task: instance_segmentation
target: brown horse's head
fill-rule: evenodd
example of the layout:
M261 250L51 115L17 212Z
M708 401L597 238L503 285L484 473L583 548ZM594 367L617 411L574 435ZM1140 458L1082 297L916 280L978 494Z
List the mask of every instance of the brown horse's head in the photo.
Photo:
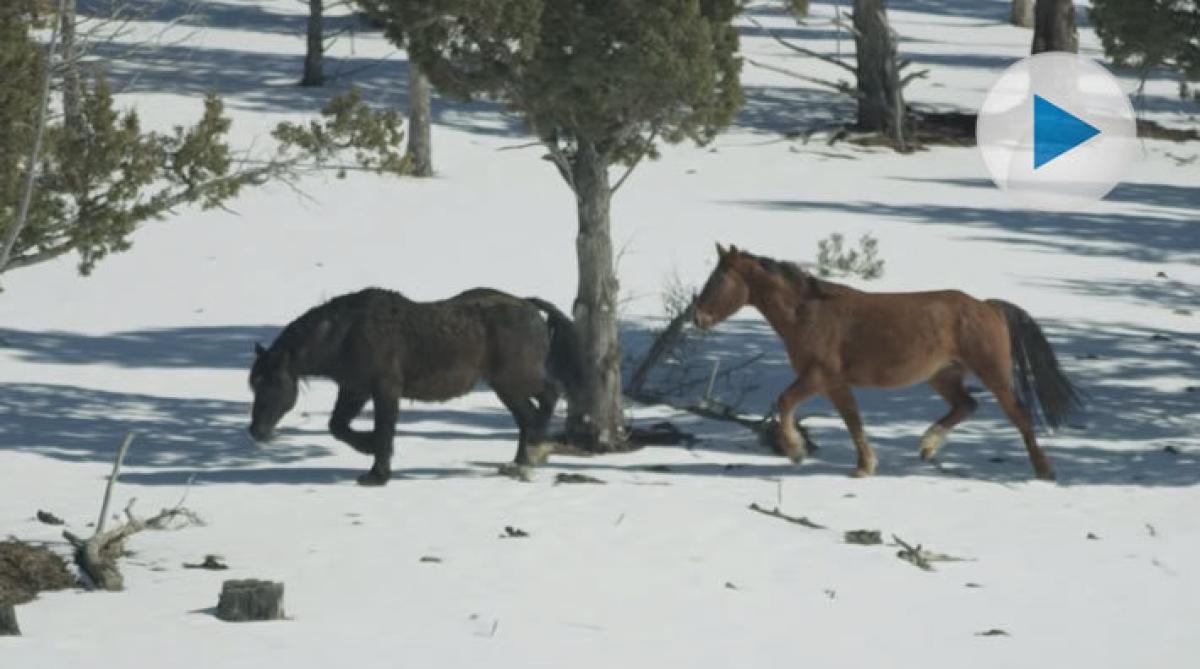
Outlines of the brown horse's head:
M707 329L721 322L731 316L747 303L750 295L750 288L745 278L737 268L742 253L732 244L727 251L717 243L718 262L695 303L694 322L700 328Z

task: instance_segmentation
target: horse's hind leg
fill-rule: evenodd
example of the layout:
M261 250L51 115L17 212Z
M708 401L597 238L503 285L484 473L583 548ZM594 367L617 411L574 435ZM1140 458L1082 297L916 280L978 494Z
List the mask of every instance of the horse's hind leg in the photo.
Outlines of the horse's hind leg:
M534 464L529 452L529 442L539 422L539 412L530 400L528 392L522 392L506 387L494 387L495 392L501 401L510 412L517 424L519 432L517 453L514 458L513 467L501 467L501 473L512 475L518 478L526 478L528 467Z
M527 435L527 451L531 460L536 464L544 464L554 446L546 441L547 428L553 416L560 394L559 386L555 381L547 379L541 391L534 396L537 407L533 422Z
M877 459L866 437L857 403L848 385L831 388L827 395L842 417L850 433L857 451L857 466L853 476L860 477L872 476L875 472Z
M1020 432L1037 478L1045 480L1053 480L1055 476L1047 458L1037 442L1030 413L1018 400L1006 375L979 375L980 379L995 396L1006 415Z
M948 432L974 412L978 404L966 389L963 382L964 370L960 365L955 364L940 371L929 380L930 386L950 404L950 411L928 428L920 441L920 458L927 461L934 457L944 441Z

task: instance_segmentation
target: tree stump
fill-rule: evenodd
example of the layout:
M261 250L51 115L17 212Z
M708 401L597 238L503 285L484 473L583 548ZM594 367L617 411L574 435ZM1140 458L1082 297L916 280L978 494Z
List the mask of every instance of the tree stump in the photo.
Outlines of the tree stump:
M0 636L20 636L21 634L18 624L15 612L15 607L11 604L0 604Z
M282 583L252 579L224 581L216 612L217 618L230 622L279 620L284 618L283 603L284 587Z

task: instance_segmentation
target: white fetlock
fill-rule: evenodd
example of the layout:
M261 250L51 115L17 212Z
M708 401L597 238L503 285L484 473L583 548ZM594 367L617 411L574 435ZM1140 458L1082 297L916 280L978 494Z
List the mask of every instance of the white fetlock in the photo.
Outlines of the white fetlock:
M946 436L948 431L940 425L934 425L927 430L923 436L920 443L920 458L927 461L933 458L944 442Z
M541 465L546 463L549 457L554 451L556 447L556 443L549 441L544 441L529 447L529 456L532 462L536 465Z

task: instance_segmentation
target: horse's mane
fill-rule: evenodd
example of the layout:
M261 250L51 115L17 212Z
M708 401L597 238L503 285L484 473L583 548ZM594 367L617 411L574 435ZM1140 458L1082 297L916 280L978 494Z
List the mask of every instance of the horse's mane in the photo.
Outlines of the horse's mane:
M789 261L782 261L742 251L741 254L755 261L762 269L771 274L779 276L789 283L795 286L807 286L815 297L821 298L833 296L851 289L843 285L824 280L804 271L797 263Z

